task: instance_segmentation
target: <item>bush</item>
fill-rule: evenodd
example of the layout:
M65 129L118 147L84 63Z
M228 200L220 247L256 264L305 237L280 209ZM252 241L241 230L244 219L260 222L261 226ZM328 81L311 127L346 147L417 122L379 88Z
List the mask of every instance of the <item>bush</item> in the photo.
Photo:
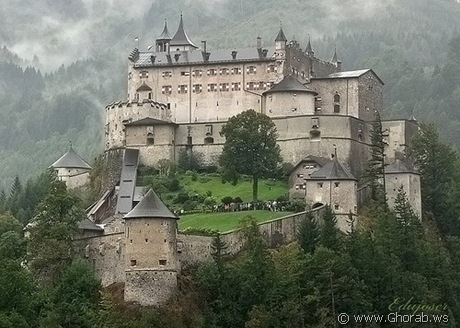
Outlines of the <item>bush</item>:
M168 190L173 192L177 191L181 189L180 186L180 181L176 178L172 178L167 180L168 181L167 186Z
M177 168L182 171L199 171L203 165L203 154L201 153L191 151L193 150L181 149L179 153L179 157L178 161Z
M198 204L197 202L190 199L186 201L185 201L183 205L183 210L185 211L189 211L193 210L197 208Z
M243 200L239 197L235 197L233 201L236 203L243 203Z
M198 176L197 172L193 172L192 175L191 181L192 180L193 181L197 181L198 177Z
M291 211L296 213L305 211L306 209L306 204L304 200L300 199L294 199L296 200L292 200L291 202L286 208L287 211Z
M202 183L206 183L212 180L211 179L211 178L206 176L202 176L201 178L200 176L199 182Z
M278 202L287 202L289 199L288 195L286 194L284 195L279 196L276 200Z
M189 200L190 198L188 192L179 192L174 201L174 203L178 204L182 204Z
M191 196L190 195L190 199L197 202L198 203L203 203L206 197L205 195L200 194L196 194Z
M207 191L206 194L207 197L211 197L212 195L212 191Z
M226 205L228 205L236 200L232 199L234 198L230 196L225 196L227 197L223 197L221 200L222 203Z

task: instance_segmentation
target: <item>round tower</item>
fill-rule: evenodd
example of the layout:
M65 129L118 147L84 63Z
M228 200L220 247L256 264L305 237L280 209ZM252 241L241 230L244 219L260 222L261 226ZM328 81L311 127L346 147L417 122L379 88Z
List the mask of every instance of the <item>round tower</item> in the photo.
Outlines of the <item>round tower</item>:
M70 143L70 148L68 152L67 152L52 164L50 167L54 169L57 174L59 180L64 181L68 188L74 188L82 186L89 181L89 174L91 170L91 166L78 155L73 149Z
M126 241L125 266L126 277L124 297L126 301L136 302L145 306L164 304L177 289L177 275L180 270L180 266L177 256L177 242L176 237L178 216L172 214L151 188L141 200L125 217L125 237Z

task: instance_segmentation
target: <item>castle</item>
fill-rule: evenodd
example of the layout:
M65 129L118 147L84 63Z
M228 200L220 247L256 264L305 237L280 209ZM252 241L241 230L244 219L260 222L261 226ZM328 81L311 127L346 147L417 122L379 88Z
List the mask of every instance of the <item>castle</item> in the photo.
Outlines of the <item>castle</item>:
M127 99L106 106L105 149L107 164L113 173L102 198L88 210L88 218L79 225L82 232L77 241L105 285L117 282L125 282L125 299L147 305L163 304L175 292L181 267L210 259L211 237L189 235L177 232L176 222L178 218L168 210L152 190L143 195L143 190L136 183L138 165L157 166L160 159L176 163L181 151L201 153L207 166L215 164L225 141L219 132L229 118L247 109L253 109L272 118L279 134L278 141L284 162L294 165L290 180L290 198L304 198L317 214L329 203L339 217L339 228L347 230L346 217L356 216L358 207L366 197L366 187L358 184L369 154L371 124L376 112L383 113L382 89L384 84L372 69L344 71L335 51L330 62L316 57L309 40L304 49L295 41L288 42L281 26L271 46L264 47L260 38L255 39L256 47L243 49L209 50L205 41L199 49L188 36L181 16L177 32L171 37L167 25L150 50L143 52L135 48L129 56ZM386 133L387 153L386 191L391 206L399 186L403 185L416 212L421 215L420 176L401 155L417 129L415 120L382 121ZM267 238L293 239L301 214L260 225ZM242 245L234 233L222 234L232 252L237 252Z

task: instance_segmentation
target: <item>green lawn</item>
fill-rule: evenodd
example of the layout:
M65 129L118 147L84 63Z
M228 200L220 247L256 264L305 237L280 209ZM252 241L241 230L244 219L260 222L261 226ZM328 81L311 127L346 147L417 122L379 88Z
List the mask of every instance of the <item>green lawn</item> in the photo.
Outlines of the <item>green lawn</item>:
M252 181L241 180L234 186L230 183L222 183L221 177L211 177L202 175L198 175L197 181L192 181L192 176L183 176L181 181L184 185L186 190L192 193L205 194L211 190L212 196L219 202L224 196L239 197L244 201L252 201ZM259 200L274 200L283 195L288 194L288 187L286 182L278 181L260 180L259 185L258 196Z
M262 222L292 214L291 212L274 212L263 210L257 210L255 211L225 212L221 213L202 213L190 214L181 216L178 222L179 230L183 230L187 228L216 230L223 232L237 228L240 220L248 215L250 215L255 218L257 222Z

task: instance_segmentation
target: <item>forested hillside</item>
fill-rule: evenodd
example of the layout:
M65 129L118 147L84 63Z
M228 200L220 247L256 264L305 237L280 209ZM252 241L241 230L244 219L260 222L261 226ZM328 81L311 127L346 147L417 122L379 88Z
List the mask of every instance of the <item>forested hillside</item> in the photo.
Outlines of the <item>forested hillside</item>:
M417 119L435 122L446 140L458 145L456 137L460 130L460 39L457 34L460 23L460 4L454 0L360 1L355 0L341 1L336 0L238 1L224 0L208 2L204 1L138 1L135 5L119 0L97 1L79 0L65 1L24 0L4 4L0 13L0 170L0 188L8 188L17 173L24 180L41 171L63 153L71 139L80 154L89 161L102 150L103 109L105 104L125 97L126 58L135 43L134 38L139 37L139 46L144 50L159 34L166 18L172 34L176 29L180 12L184 13L186 27L193 41L208 40L208 49L237 47L254 45L259 34L265 44L271 44L281 21L289 39L295 37L303 45L311 35L314 51L321 58L329 59L335 46L345 69L373 68L386 83L385 93L386 117L408 117L413 113Z

